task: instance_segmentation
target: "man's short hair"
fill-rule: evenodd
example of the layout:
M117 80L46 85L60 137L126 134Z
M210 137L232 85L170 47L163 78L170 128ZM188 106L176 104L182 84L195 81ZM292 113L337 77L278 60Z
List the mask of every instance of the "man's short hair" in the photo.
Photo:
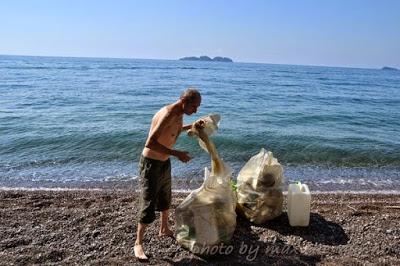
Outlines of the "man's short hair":
M201 96L199 91L193 88L189 88L183 92L180 97L180 99L184 100L186 102L191 103L195 101L197 99L201 99Z

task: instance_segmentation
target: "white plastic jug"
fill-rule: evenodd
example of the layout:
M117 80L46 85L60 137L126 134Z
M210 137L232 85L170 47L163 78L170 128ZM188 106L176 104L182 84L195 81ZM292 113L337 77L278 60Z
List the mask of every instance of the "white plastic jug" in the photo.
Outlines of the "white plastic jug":
M305 227L309 225L310 216L310 212L311 196L308 186L299 182L289 185L287 197L288 201L287 210L290 226L303 226Z

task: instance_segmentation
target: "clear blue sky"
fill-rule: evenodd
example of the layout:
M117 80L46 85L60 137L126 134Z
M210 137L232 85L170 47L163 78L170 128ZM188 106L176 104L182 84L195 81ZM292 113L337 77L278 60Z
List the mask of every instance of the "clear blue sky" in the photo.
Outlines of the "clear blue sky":
M228 56L236 61L248 62L363 67L400 66L400 0L330 0L255 1L247 0L238 1L232 0L192 0L145 0L141 1L127 0L25 0L1 0L0 5L0 54L62 56L105 57L174 59L191 55Z

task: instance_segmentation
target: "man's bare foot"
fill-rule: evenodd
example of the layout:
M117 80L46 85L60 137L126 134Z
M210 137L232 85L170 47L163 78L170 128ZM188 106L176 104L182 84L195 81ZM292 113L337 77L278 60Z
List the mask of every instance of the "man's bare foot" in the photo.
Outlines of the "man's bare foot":
M143 250L143 248L141 244L135 244L134 249L134 253L136 258L140 261L148 261L148 257L145 254Z
M173 231L169 230L171 229L168 229L164 230L160 230L159 235L159 237L166 236L174 238L174 234Z

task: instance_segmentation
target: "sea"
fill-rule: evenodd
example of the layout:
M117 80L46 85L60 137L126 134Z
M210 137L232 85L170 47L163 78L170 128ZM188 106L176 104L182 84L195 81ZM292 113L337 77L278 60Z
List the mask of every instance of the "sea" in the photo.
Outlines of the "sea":
M181 93L188 87L198 88L202 95L202 103L196 114L184 117L184 123L188 124L205 115L216 113L221 116L218 132L211 137L225 163L232 168L234 181L245 163L263 148L272 152L284 168L284 186L297 181L308 184L312 191L389 192L400 192L400 71L334 67L269 64L130 59L9 56L0 56L0 185L3 189L24 188L103 188L122 189L136 186L138 179L138 161L147 137L152 117L163 106L177 101ZM188 136L183 131L174 148L190 152L192 160L185 164L172 157L172 183L175 190L190 190L198 187L203 183L204 168L211 165L209 154L200 148L196 139Z

